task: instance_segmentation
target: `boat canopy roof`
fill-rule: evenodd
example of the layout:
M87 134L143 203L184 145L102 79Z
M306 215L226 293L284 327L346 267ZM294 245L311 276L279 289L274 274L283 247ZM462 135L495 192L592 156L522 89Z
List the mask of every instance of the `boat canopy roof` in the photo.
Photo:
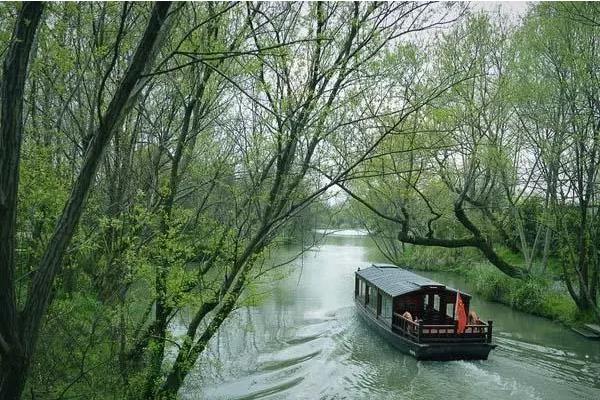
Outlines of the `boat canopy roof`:
M372 266L367 268L358 270L356 274L374 286L393 297L399 296L413 292L430 289L435 289L456 292L458 291L443 284L421 276L392 264L372 264ZM461 292L461 296L472 297L466 293Z

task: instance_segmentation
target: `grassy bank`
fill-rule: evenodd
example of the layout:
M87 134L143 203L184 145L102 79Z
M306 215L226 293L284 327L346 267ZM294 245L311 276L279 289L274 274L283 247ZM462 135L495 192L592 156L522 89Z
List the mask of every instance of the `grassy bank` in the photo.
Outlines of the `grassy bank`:
M514 309L555 320L570 326L586 321L591 320L591 316L582 314L578 309L566 290L556 276L555 272L551 266L543 273L534 273L531 278L521 280L508 277L488 262L475 250L469 249L451 250L432 248L413 248L403 254L400 264L412 267L417 270L436 271L450 271L458 274L466 279L472 285L474 293L488 300L504 304ZM520 260L513 256L511 262L518 264Z

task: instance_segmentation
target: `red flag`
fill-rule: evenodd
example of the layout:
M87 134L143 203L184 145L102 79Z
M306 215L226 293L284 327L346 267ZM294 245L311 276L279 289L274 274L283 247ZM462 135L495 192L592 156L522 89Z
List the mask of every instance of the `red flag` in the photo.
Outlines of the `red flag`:
M457 291L457 298L455 308L455 315L458 322L457 327L457 333L464 333L467 323L467 317L464 302L463 304L462 298L459 291Z

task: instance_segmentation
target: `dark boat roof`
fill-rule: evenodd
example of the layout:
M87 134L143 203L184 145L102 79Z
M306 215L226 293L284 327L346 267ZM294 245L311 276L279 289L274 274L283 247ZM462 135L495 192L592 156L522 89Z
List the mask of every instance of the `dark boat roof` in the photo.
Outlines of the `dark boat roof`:
M438 289L456 292L456 290L443 284L421 276L392 264L372 264L372 267L358 270L356 274L389 295L394 297L417 291L424 289ZM466 297L471 297L466 293L460 293Z

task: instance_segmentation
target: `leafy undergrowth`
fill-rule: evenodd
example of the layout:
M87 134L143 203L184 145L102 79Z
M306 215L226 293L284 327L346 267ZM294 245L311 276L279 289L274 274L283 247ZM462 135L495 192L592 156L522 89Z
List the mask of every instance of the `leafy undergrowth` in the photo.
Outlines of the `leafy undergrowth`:
M511 278L504 274L484 260L478 252L472 249L449 250L432 248L417 249L413 248L403 256L401 264L409 266L414 269L432 271L452 271L462 276L472 285L474 293L488 300L504 304L514 309L558 321L570 326L586 321L591 320L591 316L581 313L565 289L556 284L553 278L552 265L546 273L536 272L532 277L522 280ZM501 255L506 260L513 264L522 264L522 258L507 251Z
M555 288L552 280L540 276L536 276L522 280L511 278L490 266L491 265L481 264L461 267L456 270L467 279L473 286L474 292L488 300L498 302L509 306L514 309L562 322L569 326L586 317L579 313L575 304L568 294Z

